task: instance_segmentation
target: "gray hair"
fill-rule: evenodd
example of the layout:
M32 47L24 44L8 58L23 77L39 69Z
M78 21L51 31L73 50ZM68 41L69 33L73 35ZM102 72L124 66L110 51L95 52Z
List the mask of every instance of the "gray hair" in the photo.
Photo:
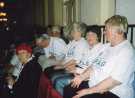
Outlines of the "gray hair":
M56 25L52 27L52 32L61 32L61 29L59 25Z
M113 16L107 20L105 21L105 25L106 25L112 28L112 27L116 29L114 30L117 30L117 32L127 33L128 23L127 18L125 16L115 15Z
M40 40L38 39L43 40L50 40L50 36L46 34L42 34L35 37L37 38L35 39Z
M80 32L83 36L86 32L86 28L88 26L84 23L78 22L74 22L76 23L73 23L71 28L71 32Z

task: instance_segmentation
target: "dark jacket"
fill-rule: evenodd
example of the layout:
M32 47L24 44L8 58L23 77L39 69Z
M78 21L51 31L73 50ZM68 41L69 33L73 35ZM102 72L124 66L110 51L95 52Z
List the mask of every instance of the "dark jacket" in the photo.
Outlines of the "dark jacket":
M14 98L37 98L38 90L39 81L42 70L41 66L37 63L37 58L34 58L31 60L26 64L25 64L23 69L20 74L18 81L15 83L14 88L13 90L15 95Z

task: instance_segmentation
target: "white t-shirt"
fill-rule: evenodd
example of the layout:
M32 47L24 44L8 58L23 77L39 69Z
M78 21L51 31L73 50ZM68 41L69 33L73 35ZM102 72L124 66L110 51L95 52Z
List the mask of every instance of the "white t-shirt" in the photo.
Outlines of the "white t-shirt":
M79 39L81 40L76 41L74 40L70 42L67 46L66 57L65 58L65 62L67 62L71 60L72 59L76 60L76 64L77 62L78 64L83 57L85 52L83 51L87 51L89 48L89 46L87 42L84 38Z
M121 84L115 87L111 90L110 91L115 94L121 98L134 98L133 84L132 86L132 84L134 79L135 65L135 55L134 50L130 43L126 40L121 43L113 47L111 47L108 43L108 45L102 54L95 59L95 61L93 61L93 65L92 66L94 70L94 72L90 77L89 86L91 87L98 84L99 83L105 79L109 77L112 77L113 79L118 81L122 83Z
M47 58L51 56L52 55L56 57L56 59L60 60L63 59L64 59L66 51L66 43L60 38L55 37L51 37L50 40L49 46L46 48L44 48L45 54Z
M97 44L91 48L89 49L87 50L89 51L84 51L85 53L79 64L78 64L76 68L76 72L80 74L86 69L90 66L91 66L93 60L99 55L100 55L100 54L104 49L105 48L103 44L101 43L99 43Z

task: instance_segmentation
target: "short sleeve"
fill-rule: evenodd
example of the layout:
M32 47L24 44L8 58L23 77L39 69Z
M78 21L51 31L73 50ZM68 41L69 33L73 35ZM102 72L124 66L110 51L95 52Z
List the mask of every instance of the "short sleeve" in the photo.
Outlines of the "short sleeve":
M81 43L83 44L79 44L78 47L77 45L74 51L74 53L73 57L77 62L78 63L79 63L81 59L82 59L85 54L85 51L89 50L88 49L88 45L85 43Z
M123 53L123 55L117 57L117 59L114 64L114 67L111 73L111 77L116 80L122 83L123 82L124 82L130 79L131 76L135 70L135 66L134 61L135 61L134 57L129 54L129 55L125 53Z
M66 43L61 39L56 39L53 46L54 51L54 55L56 55L56 59L61 59L65 57L66 51Z

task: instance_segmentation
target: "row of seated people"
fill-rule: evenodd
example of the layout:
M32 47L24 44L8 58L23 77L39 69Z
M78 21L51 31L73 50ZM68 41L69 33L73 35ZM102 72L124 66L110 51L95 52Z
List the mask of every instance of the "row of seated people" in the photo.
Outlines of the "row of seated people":
M134 98L134 91L133 87L135 68L135 55L134 50L132 46L125 36L127 31L127 27L128 25L126 17L118 15L115 15L105 21L105 29L104 33L108 42L109 43L103 44L100 42L101 34L101 30L99 26L95 25L87 27L82 23L73 23L70 34L72 39L67 45L62 39L54 37L50 37L49 35L45 34L38 35L35 40L37 47L32 50L30 46L26 44L19 45L16 49L16 53L11 60L11 64L15 66L11 70L11 75L6 76L7 86L9 89L10 96L5 96L7 95L6 91L3 91L3 98L47 98ZM82 36L86 35L86 39Z

